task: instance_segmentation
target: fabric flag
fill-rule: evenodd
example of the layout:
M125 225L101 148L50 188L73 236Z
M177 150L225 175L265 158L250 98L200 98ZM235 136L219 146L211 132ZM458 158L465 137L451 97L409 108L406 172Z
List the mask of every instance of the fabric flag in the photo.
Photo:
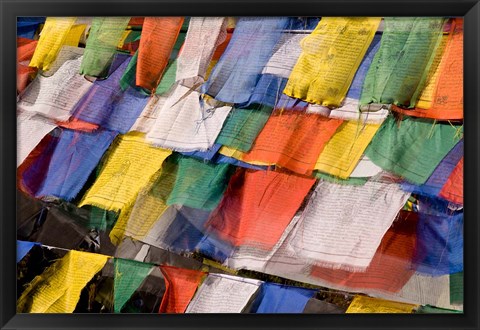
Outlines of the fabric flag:
M448 203L438 200L430 200L419 197L419 220L417 237L418 237L415 261L418 265L417 272L435 276L455 273L463 271L463 212L453 212L448 209Z
M462 157L458 163L449 177L447 181L440 192L439 196L456 204L463 205L463 188L464 182L463 178L464 158Z
M143 241L150 231L155 222L159 220L161 216L167 207L166 202L173 188L177 174L178 166L178 159L173 154L172 157L168 157L162 166L161 171L156 172L148 184L141 189L130 212L122 212L114 227L110 233L110 237L113 243L117 245L121 242L124 236L128 236L138 240Z
M359 110L359 101L365 78L373 59L379 48L381 43L381 34L376 34L373 39L357 71L356 72L351 85L345 98L342 102L339 108L331 108L315 104L308 104L307 113L318 113L328 117L346 120L356 120L365 123L380 123L388 116L389 112L386 108L381 110L368 112L369 111L361 112Z
M160 306L159 313L184 313L187 307L194 295L205 273L200 271L162 265L160 268L165 278L166 284L166 289Z
M150 98L146 94L133 88L129 88L124 91L120 88L119 80L131 58L125 55L116 55L111 66L111 71L107 79L95 81L92 87L84 97L76 104L74 111L74 117L87 122L99 125L106 129L112 130L124 134L128 131L135 122Z
M167 99L159 112L156 120L151 130L147 135L147 141L158 146L179 151L193 151L197 150L204 151L212 147L219 133L226 118L232 107L221 103L211 98L201 100L199 92L181 85L177 85Z
M356 18L323 17L313 32L301 41L302 53L291 74L284 90L285 95L329 107L338 107L345 97L356 72L374 36L381 19L380 17L370 18L354 17Z
M380 104L393 104L414 107L425 82L437 48L442 38L445 18L431 18L419 17L415 18L405 17L384 17L385 26L380 47L375 56L365 79L360 100L361 110L368 110Z
M359 122L349 121L342 124L337 131L327 143L317 159L314 169L346 180L353 172L360 160L363 153L381 125L379 124L363 124Z
M227 17L191 17L184 45L178 59L176 74L176 79L183 85L189 87L193 87L204 82L206 78L207 69L217 47L226 40L227 32Z
M411 116L431 118L439 120L463 120L463 18L455 18L452 23L445 51L438 66L438 72L431 87L429 86L432 91L427 97L427 104L417 104L416 108L412 110L398 107L392 109Z
M323 285L341 290L351 291L376 292L399 292L402 288L412 276L415 271L414 258L418 242L417 233L418 214L411 212L401 211L398 218L388 230L383 237L368 268L364 271L357 272L339 269L335 269L314 265L311 270L311 276L321 280Z
M138 58L136 74L136 81L137 85L142 87L149 91L154 91L158 85L168 63L168 61L183 23L185 17L145 17L138 52Z
M450 303L458 305L459 304L463 304L464 300L463 295L464 297L464 275L463 271L458 273L452 274L449 277L450 299Z
M48 71L52 62L54 61L70 30L74 24L76 19L75 17L47 17L46 21L41 33L39 41L34 54L30 62L29 66L36 67L45 71Z
M256 293L262 281L250 279L240 277L221 274L209 274L199 288L197 292L186 310L186 313L240 313L244 310L252 296Z
M346 308L341 307L331 303L313 298L309 299L302 313L311 314L344 314L346 310Z
M303 216L293 232L289 244L292 254L298 257L321 266L352 271L365 271L371 262L381 242L382 238L408 199L410 193L403 192L397 183L370 181L362 186L353 186L339 185L320 181L317 185L313 194L303 212ZM368 209L364 205L369 205Z
M266 64L247 104L242 104L241 107L249 107L255 104L265 105L271 107L277 106L280 108L291 108L290 100L301 101L299 100L290 98L283 94L286 85L291 72L301 53L300 41L318 25L319 18L290 18L288 25L273 50L272 55Z
M462 136L463 127L448 124L434 123L424 120L407 117L397 122L393 116L389 116L382 125L372 140L365 153L374 163L383 169L391 172L404 178L408 181L417 185L424 184L428 179L441 161L458 142Z
M92 22L92 23L86 45L84 56L79 73L91 76L102 77L106 76L110 65L113 59L119 42L128 24L130 17L95 17Z
M28 63L31 59L34 53L36 47L39 41L23 38L17 36L17 93L22 92L26 87L30 81L33 75L37 72L36 68L30 67L29 68Z
M102 269L109 257L104 255L71 250L62 258L57 261L48 268L40 275L35 277L19 298L17 302L17 313L73 313L77 304L82 290L92 277Z
M17 263L21 261L28 253L33 247L33 246L38 245L38 243L26 241L17 240L16 260Z
M284 29L288 26L289 18L285 17L243 17L238 20L231 40L222 56L213 70L208 80L202 87L201 92L209 95L220 101L230 103L244 103L248 101L257 82L260 73L272 54L273 48L279 40Z
M311 175L320 153L342 123L343 121L336 119L331 119L315 114L308 114L296 111L283 111L276 110L268 120L265 126L256 139L251 150L243 155L240 160L251 163L261 161L260 165L269 164L274 164L279 167L283 167L300 174Z
M417 305L409 304L369 297L357 295L347 309L346 313L391 313L389 314L398 313L412 313Z
M37 30L39 26L39 25L44 23L46 19L46 17L17 17L17 37L19 37L29 39L33 39Z
M122 308L132 295L145 279L153 268L154 265L133 260L114 258L114 265L115 270L114 281L114 309L115 313L121 313Z
M108 210L119 211L131 206L141 188L147 184L154 173L160 169L164 160L171 154L171 151L153 147L145 142L143 134L134 132L120 136L113 142L109 152L106 156L105 162L99 175L92 187L87 192L78 206L93 205Z
M309 299L313 297L316 293L316 290L283 285L265 282L261 285L259 294L257 298L258 303L258 307L252 312L257 313L302 313Z
M415 312L417 314L440 314L459 313L463 313L460 311L452 310L448 309L440 308L428 305L424 306L420 306Z
M442 160L425 183L425 184L418 186L405 182L401 185L403 190L429 197L438 197L440 194L442 189L446 184L450 176L454 174L455 169L459 162L463 158L464 150L464 145L462 138L449 152ZM463 176L462 181L463 183Z
M45 174L41 188L35 194L36 198L55 197L70 201L80 192L92 172L100 161L103 155L117 134L116 132L106 131L98 131L94 133L86 133L69 130L63 130L60 134L59 139L48 165L48 170Z
M43 139L41 139L38 145L34 148L17 169L17 183L20 190L32 196L41 188L45 174L48 170L48 165L52 156L59 138L58 137L59 132L55 129L49 134L45 135Z
M230 177L233 173L234 168L228 164L216 164L208 163L189 157L182 157L179 161L179 165L175 183L167 201L167 205L177 204L205 210L213 210L219 203L227 186Z
M57 69L53 75L49 76L38 75L27 87L20 96L17 106L20 110L33 113L37 113L52 120L65 121L69 119L73 111L75 104L85 95L92 85L90 81L86 80L83 76L79 75L77 71L82 60L81 54L77 54L72 58L67 60ZM68 53L68 48L64 50Z
M265 125L272 112L272 108L268 106L254 105L244 109L238 108L232 109L225 121L223 126L215 142L247 153L251 148L254 141Z
M38 116L32 116L27 113L21 112L17 117L17 168L25 160L30 153L40 142L44 137L56 127L55 125L45 120Z
M227 190L220 204L212 214L207 225L214 234L236 246L243 245L254 246L268 250L272 248L278 240L302 203L315 181L314 179L270 171L256 171L239 169L230 180Z

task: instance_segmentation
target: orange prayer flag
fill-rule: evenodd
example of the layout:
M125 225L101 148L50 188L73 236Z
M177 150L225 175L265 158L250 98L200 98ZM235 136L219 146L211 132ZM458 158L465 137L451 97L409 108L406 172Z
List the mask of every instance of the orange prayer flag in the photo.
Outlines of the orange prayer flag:
M165 278L166 289L160 306L159 313L184 313L189 303L193 297L203 277L206 273L197 270L193 270L161 265L160 268Z
M25 38L17 37L17 91L20 92L24 90L28 84L29 81L32 74L34 74L37 70L36 68L28 66L28 63L24 64L20 63L26 61L30 61L34 53L36 47L38 43L38 41Z
M440 192L439 196L452 202L456 204L463 205L463 181L464 183L463 177L464 159L463 156L452 172L450 176Z
M131 26L139 26L143 25L145 17L131 17L129 22L128 25Z
M428 109L422 109L418 108L412 109L403 109L397 106L392 106L392 110L411 116L441 120L463 120L463 18L456 18L452 23L448 42L442 59L440 64L439 75L432 101L432 106Z
M155 90L162 77L168 63L169 58L184 21L184 17L146 17L144 21L138 52L138 58L136 74L136 84L148 90Z
M338 269L326 268L314 265L312 268L311 275L333 284L340 286L344 289L375 289L388 292L398 292L407 282L414 273L413 259L415 254L416 246L417 213L401 211L400 217L385 234L377 251L369 266L365 272L354 272Z
M70 120L61 122L62 121L58 121L55 123L59 126L69 129L83 131L87 132L91 132L99 128L99 125L83 121L79 119L75 118L71 118Z
M247 162L258 161L271 164L275 164L280 167L284 167L299 174L307 175L311 175L319 156L325 145L343 122L342 120L324 117L318 114L309 114L299 111L283 111L276 110L268 120L265 126L256 139L250 152L244 154L243 161Z
M217 47L212 57L212 61L218 61L224 52L228 45L231 39L233 32L228 30L232 30L228 28L227 32L226 39L219 45Z
M249 169L239 169L230 180L227 190L220 204L213 212L206 225L214 234L222 239L230 242L235 246L248 245L269 250L275 245L301 205L304 199L315 182L315 179L289 174L271 171L257 171Z

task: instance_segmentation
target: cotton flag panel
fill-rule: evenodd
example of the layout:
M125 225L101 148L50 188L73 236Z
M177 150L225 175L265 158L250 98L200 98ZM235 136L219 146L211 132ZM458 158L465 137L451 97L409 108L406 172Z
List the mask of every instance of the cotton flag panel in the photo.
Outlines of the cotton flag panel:
M364 271L357 271L359 272L331 268L314 265L311 270L311 277L323 280L325 285L339 288L349 291L363 290L365 292L371 290L387 292L399 292L415 272L414 258L416 253L416 248L418 240L416 235L418 219L417 213L401 211L399 217L388 230L383 237L368 268Z
M150 91L154 91L158 85L168 63L169 58L174 46L184 20L184 17L146 17L142 29L142 35L138 52L138 58L136 76L136 84Z
M271 114L273 108L266 106L262 106L254 105L246 109L234 108L226 119L222 128L216 140L216 143L237 149L243 152L248 152L251 148L254 141L264 126Z
M114 241L120 242L124 235L132 237L138 240L143 240L148 235L150 230L154 224L160 217L168 206L166 202L173 188L178 168L177 159L174 157L170 157L162 164L162 170L154 174L150 183L141 189L132 208L131 212L127 213L122 213L115 226L110 233L110 237L115 237Z
M25 160L30 153L40 142L44 137L56 127L55 125L45 120L38 116L32 116L27 113L22 113L17 116L17 168Z
M223 200L213 213L207 225L214 234L236 246L243 245L256 246L267 250L272 248L278 240L302 203L314 183L314 179L270 171L239 170L239 169L231 179Z
M395 219L398 213L406 202L410 194L403 192L398 184L386 182L378 182L371 180L362 186L353 186L339 185L320 181L317 186L304 211L303 216L293 233L289 245L292 252L297 257L322 266L355 271L363 271L369 266L382 238ZM365 205L372 206L366 209ZM344 205L350 205L346 209Z
M114 258L114 265L115 272L114 279L114 304L115 312L118 314L134 292L141 284L152 270L154 265L149 264L126 259Z
M430 101L420 109L420 106L412 110L395 107L393 109L402 113L412 116L437 119L438 120L463 120L463 19L454 19L445 49L441 62L438 66L438 76L431 88L432 90L430 97L426 98Z
M260 292L258 297L259 303L258 307L252 312L259 313L301 313L305 307L309 299L315 295L316 291L314 290L290 286L276 284L274 283L263 283L261 286Z
M359 112L359 101L361 92L365 79L366 75L374 57L380 46L381 34L376 34L367 50L359 67L355 74L354 78L346 96L338 108L331 108L315 104L309 104L307 110L308 113L317 113L322 114L330 118L334 118L346 120L356 120L365 123L381 123L387 116L389 112L385 108L377 111L365 112Z
M440 192L440 197L444 198L456 204L463 205L463 182L464 184L463 176L464 160L463 156L458 163L450 176Z
M283 17L241 17L237 23L232 38L220 60L214 68L208 80L202 87L201 92L211 96L220 101L231 103L244 103L248 101L264 66L272 54L273 49L280 38L283 30L288 26L289 18Z
M356 72L373 38L381 18L355 18L323 17L313 32L301 41L302 53L291 74L284 91L288 96L301 99L308 102L330 107L338 107L345 97Z
M261 281L220 274L209 274L202 284L187 308L185 313L241 313L244 309L251 298L259 288Z
M228 164L218 164L206 163L196 159L187 157L182 157L179 161L179 165L175 183L167 201L167 205L177 204L207 210L212 210L217 206L221 199L226 188L231 175L234 169Z
M49 70L51 64L55 59L61 47L64 43L70 30L74 24L76 19L75 17L48 17L43 28L39 41L34 54L30 62L29 66L36 67L45 71Z
M97 80L89 91L76 105L74 111L74 117L84 121L102 126L104 128L124 134L128 131L135 122L150 98L144 93L131 87L124 90L121 88L119 79L129 63L131 57L124 55L116 55L110 68L110 73L107 79L103 80Z
M176 85L162 107L152 128L147 134L147 141L158 146L178 151L204 151L213 146L225 120L232 107L221 103L211 98L201 100L200 94L196 91L181 85Z
M52 76L48 77L38 75L20 96L20 100L16 103L18 108L26 112L37 113L52 120L64 121L68 120L73 112L75 105L88 91L92 86L92 82L87 80L77 72L82 60L82 56L80 55L73 59L65 61L57 71Z
M23 241L17 240L16 259L16 261L17 263L22 260L35 245L37 245L37 243L33 242Z
M85 53L80 70L79 70L81 74L92 76L102 77L106 76L110 65L113 60L118 44L128 24L130 17L95 17L92 22L92 24L85 48Z
M454 175L454 171L460 161L463 157L463 138L450 151L442 160L428 179L423 185L417 186L406 182L402 184L402 189L425 196L434 197L438 197L440 194L442 189L447 183L451 175ZM463 182L463 177L461 181Z
M132 204L141 188L148 183L153 174L161 168L163 162L171 153L171 151L153 147L148 144L144 141L144 135L140 133L128 133L130 134L120 136L114 141L99 175L92 187L87 192L78 206L88 205L92 205L103 208L107 210L121 211Z
M363 153L381 125L379 124L363 124L359 122L350 121L343 124L326 144L315 164L315 170L317 170L346 180L352 173L361 159Z
M206 79L207 69L217 47L225 41L227 36L227 17L192 17L190 20L184 46L178 58L178 62L176 74L176 79L186 86L191 87L203 83Z
M385 25L380 48L376 54L365 79L360 101L362 110L369 110L369 103L380 104L393 104L414 107L420 93L424 86L429 69L433 61L435 50L439 46L443 32L444 18L432 18L384 17Z
M19 298L17 302L17 313L72 313L74 310L80 297L80 292L93 276L101 270L109 257L104 255L76 251L72 250L47 269L44 273L34 278L28 287Z
M398 313L413 313L413 311L416 307L416 305L401 303L393 301L389 301L381 299L362 296L356 296L348 308L346 313L391 313L389 314Z
M259 161L265 164L274 164L280 167L284 167L299 174L310 175L314 168L319 155L325 146L327 142L335 133L342 123L342 121L337 119L331 119L315 114L307 114L296 111L286 111L282 112L277 110L269 119L265 126L256 139L251 150L242 156L241 160L247 162L255 162Z
M89 133L77 132L69 130L62 130L58 142L48 165L48 170L44 177L41 188L35 194L37 198L48 197L57 197L69 201L76 197L99 162L105 152L118 133L107 131L99 131L95 133Z
M410 182L417 185L424 184L428 179L441 161L458 142L461 138L462 127L453 125L436 123L424 120L407 117L397 122L393 116L389 116L384 122L372 140L365 153L374 163L383 169L391 172L404 178Z
M161 266L160 268L165 277L166 283L166 290L160 306L159 313L184 313L187 307L194 295L201 280L205 273L200 271L167 266Z

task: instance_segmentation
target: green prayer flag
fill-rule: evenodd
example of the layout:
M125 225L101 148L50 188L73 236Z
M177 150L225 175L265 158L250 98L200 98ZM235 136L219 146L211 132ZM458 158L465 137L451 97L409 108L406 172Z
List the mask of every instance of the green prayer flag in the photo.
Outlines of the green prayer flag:
M463 299L464 287L464 276L463 272L458 272L460 273L455 273L450 275L450 303L453 304L463 304L464 298Z
M320 179L337 184L351 185L356 186L364 185L369 179L368 177L353 177L346 179L342 179L338 177L318 171L314 171L314 176L316 179Z
M135 291L141 284L154 266L154 265L133 260L114 258L114 265L115 270L114 279L114 309L115 313L119 313L124 305Z
M435 314L454 313L463 313L460 311L447 309L434 307L435 306L426 305L425 306L421 306L417 309L416 314Z
M393 116L389 116L379 129L364 153L374 163L383 169L405 178L408 181L417 185L424 184L441 161L456 144L461 139L463 132L463 126L455 126L448 123L437 123L429 120L406 117L402 120L397 121Z
M419 17L415 18L403 17L385 17L385 24L380 47L373 60L365 79L360 100L360 105L366 105L370 103L403 105L413 108L425 84L436 50L440 43L443 33L443 26L446 20L445 18L437 18Z
M167 201L167 205L177 204L199 209L212 210L217 206L221 199L235 167L229 164L218 164L210 163L188 157L180 157L179 164L176 180L172 191Z
M103 77L107 75L109 67L117 50L117 46L121 39L131 17L95 17L92 22L92 24L87 41L81 65L80 72L82 74L99 77Z
M253 143L258 135L265 125L272 111L272 107L254 104L253 106L243 109L234 108L230 113L225 122L215 143L224 145L247 153L251 148Z
M118 217L117 213L113 211L109 211L95 206L91 206L89 217L89 222L87 225L88 228L95 228L102 231L106 231L112 229Z

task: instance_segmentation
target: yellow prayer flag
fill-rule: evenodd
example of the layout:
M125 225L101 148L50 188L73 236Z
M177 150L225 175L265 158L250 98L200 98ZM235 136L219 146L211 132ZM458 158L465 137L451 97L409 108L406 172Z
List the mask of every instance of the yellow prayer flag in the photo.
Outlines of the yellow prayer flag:
M414 309L417 305L391 301L363 296L357 295L347 309L346 313L412 313Z
M152 176L161 168L164 161L173 151L152 146L145 142L145 134L137 132L131 132L127 134L119 136L112 145L104 165L97 179L93 185L88 191L78 206L93 205L108 210L121 211L129 207L135 200L138 193L149 181Z
M315 169L325 173L345 179L349 178L359 161L363 153L381 125L379 124L364 124L360 122L349 121L344 123L327 143L316 162Z
M339 107L344 99L356 72L374 36L380 22L382 18L348 17L322 17L315 30L301 41L302 52L288 80L284 93L289 96L313 103L329 107Z
M78 47L81 38L86 29L87 25L83 24L79 24L77 25L73 25L69 32L68 33L65 40L63 44L66 45L71 46Z
M104 255L71 250L62 258L57 261L40 275L35 277L17 301L17 313L73 313L77 304L82 290L93 277L97 273L103 268L109 257Z
M77 17L47 17L43 30L41 32L39 41L29 65L29 66L38 68L47 71L56 58L60 48L64 45L68 35Z
M417 108L425 109L429 109L432 105L432 103L436 89L437 83L439 77L441 66L440 64L442 60L448 40L449 40L448 35L444 35L441 40L440 44L436 51L427 79L426 83L422 91L416 104Z
M266 166L275 165L272 163L268 163L260 161L245 161L244 158L245 153L237 149L226 146L222 146L219 151L219 153L225 156L233 158L240 160L249 164L260 166Z

